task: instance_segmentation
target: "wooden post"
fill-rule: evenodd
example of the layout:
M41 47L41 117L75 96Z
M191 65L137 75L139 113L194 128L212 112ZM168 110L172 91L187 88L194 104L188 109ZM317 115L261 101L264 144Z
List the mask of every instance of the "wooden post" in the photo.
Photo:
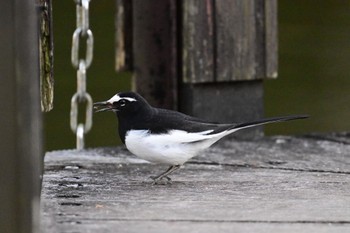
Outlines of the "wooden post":
M188 0L184 1L166 0L133 1L132 10L133 71L135 75L135 89L155 106L169 108L178 109L188 114L213 121L229 123L253 120L263 117L263 78L277 78L277 0L232 0L228 1L214 0ZM123 57L128 48L121 49L125 39L119 39L117 45L117 57ZM125 27L126 23L118 12L117 17L117 30ZM254 129L244 135L253 136L258 136L262 134L261 129ZM126 3L122 0L117 0L117 6ZM124 16L132 13L124 12ZM126 9L124 6L118 9Z
M133 55L134 79L135 89L148 100L153 105L166 108L177 108L176 95L177 97L177 84L178 80L177 71L177 31L176 0L143 0L133 4Z
M0 107L1 111L0 118L0 186L0 232L13 233L23 233L40 232L38 227L39 221L40 172L42 156L40 96L39 83L39 76L37 18L34 0L16 0L12 1L0 1L0 71L1 75L0 84Z
M263 117L263 88L261 80L257 80L253 81L229 82L222 82L199 84L182 84L181 91L179 96L180 106L180 111L190 115L199 117L208 121L225 123L242 122L259 119ZM261 128L254 127L253 128L240 131L239 134L233 134L232 137L236 137L248 139L263 136Z
M192 115L219 122L239 122L263 118L263 90L262 79L267 78L275 78L277 74L277 23L276 19L277 9L276 0L232 0L228 1L212 0L191 0L182 2L182 74L182 83L179 96L180 110ZM249 137L261 135L261 130L253 129L244 135Z

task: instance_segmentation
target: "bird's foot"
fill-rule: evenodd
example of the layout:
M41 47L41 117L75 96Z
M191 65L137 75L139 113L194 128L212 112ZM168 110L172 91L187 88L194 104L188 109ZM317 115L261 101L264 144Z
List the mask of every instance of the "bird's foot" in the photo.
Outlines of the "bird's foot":
M166 176L150 176L150 177L153 181L152 185L167 185L172 183L172 181L170 177Z
M149 177L152 178L154 180L153 185L159 185L157 184L165 185L170 184L172 183L170 178L167 176L176 170L180 168L180 165L172 165L164 172L157 176L153 176Z

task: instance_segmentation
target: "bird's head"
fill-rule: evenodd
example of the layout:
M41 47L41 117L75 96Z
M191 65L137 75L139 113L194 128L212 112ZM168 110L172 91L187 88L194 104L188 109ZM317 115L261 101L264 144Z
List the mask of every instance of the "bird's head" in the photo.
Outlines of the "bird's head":
M110 111L116 112L117 114L126 113L133 113L137 111L139 111L145 108L145 107L149 107L149 105L146 100L142 98L139 94L132 92L123 92L115 95L107 101L99 102L94 103L94 106L95 112L99 112Z

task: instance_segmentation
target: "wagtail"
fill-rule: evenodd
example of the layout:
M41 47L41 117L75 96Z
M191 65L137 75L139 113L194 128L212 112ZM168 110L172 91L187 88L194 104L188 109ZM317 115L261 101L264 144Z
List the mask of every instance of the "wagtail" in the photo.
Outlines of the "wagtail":
M166 171L156 176L150 177L154 180L154 184L162 184L171 182L169 175L190 159L209 147L222 138L239 130L271 123L307 118L309 116L303 115L287 116L270 118L244 123L221 124L213 123L181 113L176 111L152 107L143 97L136 93L132 92L123 92L115 95L107 101L94 103L95 112L110 111L115 112L117 116L119 124L118 132L122 142L126 145L127 149L138 157L153 163L163 164L171 166Z

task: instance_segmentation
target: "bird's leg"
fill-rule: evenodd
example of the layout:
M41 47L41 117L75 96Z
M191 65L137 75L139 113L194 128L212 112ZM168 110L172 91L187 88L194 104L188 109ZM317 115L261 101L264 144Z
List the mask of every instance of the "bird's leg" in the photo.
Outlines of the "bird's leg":
M171 166L164 172L157 176L151 176L151 177L154 181L153 185L154 184L159 184L159 180L160 181L164 178L165 178L169 181L167 182L171 182L171 179L167 176L169 175L173 172L180 168L180 165L173 165Z

